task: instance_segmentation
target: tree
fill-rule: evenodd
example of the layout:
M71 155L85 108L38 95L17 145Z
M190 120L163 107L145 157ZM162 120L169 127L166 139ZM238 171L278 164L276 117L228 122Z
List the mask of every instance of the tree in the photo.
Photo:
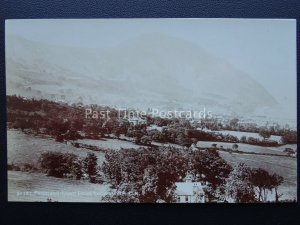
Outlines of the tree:
M119 125L118 127L117 125L112 129L112 133L118 138L120 137L122 130L121 126Z
M186 133L180 132L177 136L175 140L176 143L182 146L186 146L188 147L190 146L192 142L187 136L187 135L184 134Z
M267 129L265 128L261 129L260 128L259 134L262 138L263 136L264 142L265 140L265 139L269 138L271 135Z
M82 161L80 159L76 159L72 164L71 169L70 167L70 172L74 178L75 177L78 181L79 180L81 179L83 174L82 167Z
M287 155L291 155L295 153L295 151L291 148L284 148L286 149L282 152L287 153Z
M223 185L224 186L229 175L232 169L232 168L224 159L220 157L218 152L215 150L207 150L205 151L195 151L191 154L189 159L191 168L194 174L202 174L203 176L198 177L196 181L202 181L207 182L210 187L206 189L206 194L209 199L213 199L221 196L216 196L217 190L220 190L222 195L224 191Z
M239 120L240 119L234 118L232 120L231 119L229 123L231 127L232 128L236 128L238 124Z
M145 135L141 138L140 142L141 144L150 145L151 143L151 137Z
M143 184L141 192L141 197L140 201L143 202L155 202L157 199L157 193L158 185L157 187L158 181L158 177L154 168L150 167L145 169L143 179Z
M258 188L258 201L266 201L267 196L266 195L266 190L269 186L270 177L269 173L265 170L261 168L257 168L259 169L253 169L251 172L250 180L253 185Z
M160 149L154 148L126 149L116 152L112 152L108 151L105 156L106 160L103 167L103 172L112 182L116 191L105 197L105 201L120 202L157 202L158 200L162 200L166 202L173 202L175 198L175 182L186 173L187 167L187 161L186 159L179 150L172 148L162 148Z
M243 136L240 138L240 142L245 143L247 142L247 137L245 136Z
M216 145L215 143L211 145L212 147L213 148L217 148L217 143Z
M75 155L71 153L48 152L47 152L41 155L39 159L40 164L42 169L46 170L48 176L52 176L60 178L62 178L68 175L72 174L73 167L74 168L78 168L79 170L81 169L78 164L78 157Z
M233 144L232 149L234 150L238 150L238 144L234 143L236 144Z
M251 182L250 181L251 169L244 164L242 163L241 163L236 166L235 166L233 170L230 174L228 179L227 180L226 188L227 196L231 198L233 198L236 203L248 203L255 202L255 194L253 186Z
M258 138L248 137L247 141L249 145L250 144L251 144L255 145L261 142L260 141Z
M287 130L285 130L282 136L282 143L287 144L297 144L297 131Z
M122 179L121 169L121 165L123 161L121 157L123 155L118 152L111 150L110 151L106 151L105 156L105 162L103 162L102 166L102 170L105 175L112 185L114 187L118 186L121 183Z
M258 199L258 201L262 201L266 202L267 200L267 195L266 191L269 190L275 189L275 198L277 203L280 196L278 194L278 186L282 184L283 180L283 177L282 177L277 174L276 173L272 175L270 174L265 170L261 168L257 168L259 169L254 169L251 171L251 175L250 180L254 186L258 187L259 194Z
M94 153L90 153L90 151L87 156L83 161L84 167L85 172L88 174L89 180L91 183L95 183L96 182L97 170L97 157Z
M282 196L278 194L278 186L282 184L284 180L283 177L275 173L274 173L271 178L271 188L274 188L275 190L275 201L278 202L279 202L279 197Z

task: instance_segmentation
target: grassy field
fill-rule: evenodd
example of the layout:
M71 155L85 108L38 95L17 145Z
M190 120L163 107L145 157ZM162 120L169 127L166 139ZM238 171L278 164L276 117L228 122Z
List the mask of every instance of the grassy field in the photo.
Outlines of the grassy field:
M206 129L207 132L212 132L224 135L231 135L236 137L240 139L242 138L240 137L246 136L247 138L249 137L256 138L260 140L263 140L263 137L260 136L259 133L247 132L238 131L224 130L215 131ZM281 141L282 136L273 135L272 134L269 138L269 140L277 141L279 144Z
M8 171L8 201L47 201L47 198L51 198L53 201L76 202L99 202L102 195L104 195L108 192L109 188L107 185L89 183L88 181L67 179L66 178L62 179L46 176L45 174L37 173L32 173L17 171ZM81 157L85 157L89 151L96 154L98 158L98 165L101 165L104 160L104 153L100 152L95 152L82 148L76 148L71 145L57 142L54 140L49 138L35 137L31 135L25 134L20 131L14 130L8 130L8 164L22 165L28 163L36 165L39 158L42 153L47 151L51 151L67 153L73 153Z
M109 186L102 184L94 184L87 182L89 181L56 178L52 177L49 177L44 174L38 173L32 173L16 171L8 171L8 201L39 201L46 202L49 197L52 201L65 202L101 202L101 197L107 194L109 190Z
M238 144L238 148L240 151L249 152L261 153L274 154L278 154L285 155L287 154L283 152L285 148L291 148L295 150L297 147L297 145L285 145L278 147L265 147L254 145L239 143ZM217 144L217 147L223 146L223 148L232 148L232 147L234 143L215 142L205 141L200 141L197 143L197 147L205 148L206 147L211 147L213 143L214 144Z
M35 137L31 135L25 134L20 131L16 130L7 130L7 140L8 146L7 150L8 158L8 164L14 163L16 165L21 165L25 163L29 163L35 166L41 154L48 151L67 153L73 153L81 157L85 157L89 151L95 153L98 158L98 164L102 164L104 160L104 153L100 152L94 152L87 149L81 148L76 148L71 145L68 145L64 143L57 142L54 140L49 138Z
M232 153L232 154L223 151L219 151L221 157L225 159L228 163L234 166L239 163L244 163L250 167L255 168L262 168L266 170L270 173L276 173L280 175L284 178L284 182L279 188L279 192L284 194L281 198L282 200L287 199L292 200L297 198L297 158L285 157L286 154L282 151L286 148L291 148L295 150L297 147L297 145L285 145L278 147L264 147L246 144L242 144L238 143L239 151L248 152L262 153L283 155L284 156L272 156L260 155L246 154ZM196 146L203 148L212 146L212 144L217 144L217 147L223 146L223 148L232 148L233 143L213 142L199 141ZM274 197L274 193L269 193L269 200L272 200Z
M221 157L225 159L228 163L234 166L239 163L244 163L250 167L255 168L262 168L266 170L270 173L276 173L280 175L284 178L284 182L279 188L279 193L285 194L281 198L282 200L287 199L292 200L297 198L297 158L293 158L276 156L267 156L257 155L230 153L219 151ZM274 193L270 193L270 201L274 197Z
M137 149L141 147L143 147L142 146L135 144L129 141L114 139L106 138L102 138L104 139L98 140L89 139L77 140L76 142L89 145L96 146L100 148L106 149L119 150L122 148L130 148Z

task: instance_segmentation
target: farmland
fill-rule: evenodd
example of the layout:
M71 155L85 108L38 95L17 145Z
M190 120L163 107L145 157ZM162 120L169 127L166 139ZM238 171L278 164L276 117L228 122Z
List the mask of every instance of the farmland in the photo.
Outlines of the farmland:
M240 139L244 136L248 138L249 137L256 138L260 140L263 140L263 136L262 138L259 134L260 133L248 132L235 131L225 130L215 131L207 130L208 132L212 132L224 135L231 135L235 136L239 139ZM275 135L271 135L269 138L269 140L278 141L276 142L281 142L281 136Z
M109 188L107 184L92 184L85 180L75 180L64 178L65 179L50 177L40 173L32 173L17 171L8 171L8 179L9 201L47 201L48 196L44 192L51 192L52 196L50 196L51 200L56 201L98 202L101 198L98 194L104 195L108 192ZM238 143L239 150L245 152L242 154L233 152L232 154L223 151L219 151L220 156L233 166L239 163L243 163L252 168L262 168L266 170L270 173L276 173L284 178L284 183L279 187L278 191L283 194L281 200L294 200L297 196L297 158L285 157L283 151L287 147L296 149L297 145L285 145L278 147L264 147ZM98 157L98 165L101 165L104 160L104 152L93 151L83 148L76 148L72 145L58 142L48 137L43 137L26 134L18 130L8 130L8 164L22 165L26 163L35 165L43 152L52 151L66 153L73 153L81 157L86 157L88 152L93 152ZM115 150L119 150L122 148L131 148L136 149L141 146L129 141L108 138L104 138L100 140L84 139L75 141L85 144ZM198 141L197 146L202 148L209 147L213 144L217 144L218 147L223 146L223 148L231 148L233 143ZM274 154L281 154L284 156L271 156L247 154L247 152ZM269 193L269 200L274 199L274 193ZM35 192L28 195L21 194L24 192Z
M100 140L86 139L78 140L75 142L80 143L90 145L105 149L119 150L122 148L132 148L136 149L142 146L140 146L129 141L119 140L117 139L103 138Z
M285 145L278 147L264 147L251 145L247 144L243 144L239 143L238 146L239 151L245 152L242 154L233 152L232 154L222 151L219 152L220 156L233 166L240 163L244 163L248 166L252 168L262 168L271 173L276 173L284 178L284 182L279 188L279 192L285 193L283 194L282 199L297 199L297 158L285 157L286 154L283 152L285 148L291 148L295 150L297 147L297 145ZM197 143L197 147L204 148L213 146L211 144L217 144L217 147L223 146L224 149L231 148L234 143L200 141ZM283 155L281 156L263 155L259 155L247 154L247 152L255 153L270 154ZM273 195L268 198L272 199Z
M36 164L41 154L48 151L67 153L73 153L81 157L85 157L90 150L82 148L76 148L71 145L64 144L56 141L50 138L42 137L36 137L31 135L25 134L20 131L16 130L8 130L7 132L8 150L7 148L8 158L8 164L22 165L22 164L26 163L34 165ZM98 158L98 164L102 163L104 159L104 153L100 152L94 152Z
M108 193L109 189L109 185L99 184L93 184L86 181L81 180L63 179L46 176L45 174L37 173L32 173L16 171L8 171L8 201L40 201L45 202L49 197L52 201L65 202L100 202L102 196Z
M272 154L287 155L283 152L285 148L292 148L294 151L297 147L297 145L296 144L284 145L277 147L265 147L254 145L239 143L238 144L238 148L240 151L247 152L264 153L268 154ZM204 148L211 147L213 143L214 144L217 144L217 147L223 146L223 148L232 148L232 147L234 143L217 142L205 141L200 141L197 143L197 147Z
M284 178L284 182L279 188L279 193L283 193L282 199L291 199L289 200L297 199L297 158L293 158L276 156L267 156L257 155L229 153L220 151L220 156L227 161L230 165L235 165L239 163L244 163L248 166L252 168L262 168L271 173L276 173ZM274 193L273 193L270 198L273 197Z
M109 189L108 185L100 184L93 184L88 181L56 178L47 176L41 173L33 173L17 171L8 171L8 201L46 201L50 197L52 201L77 202L98 202L101 200L101 196L106 194ZM36 165L39 158L42 153L47 151L67 153L72 153L77 155L80 157L85 157L90 150L82 148L76 148L71 145L57 142L50 138L42 137L35 137L31 135L25 134L20 131L14 130L8 130L8 164L22 165L27 164ZM94 152L97 156L99 165L104 161L104 153L100 152Z

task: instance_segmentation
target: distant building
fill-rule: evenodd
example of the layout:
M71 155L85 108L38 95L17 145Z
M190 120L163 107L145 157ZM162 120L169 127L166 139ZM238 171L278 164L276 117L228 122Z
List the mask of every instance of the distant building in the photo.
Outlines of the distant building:
M192 143L190 147L191 150L194 151L198 150L197 145L197 143Z
M205 203L205 194L203 188L203 186L201 182L192 182L192 176L193 175L189 174L185 177L184 182L177 182L175 183L176 187L176 189L175 193L177 198L176 201L178 203Z
M147 121L143 119L139 118L129 118L128 121L130 124L134 125L147 124Z
M190 119L189 120L189 121L192 127L196 127L200 124L200 120Z

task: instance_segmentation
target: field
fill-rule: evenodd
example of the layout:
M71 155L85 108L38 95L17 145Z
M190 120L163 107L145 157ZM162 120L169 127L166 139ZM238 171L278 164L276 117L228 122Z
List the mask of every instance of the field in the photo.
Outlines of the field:
M76 142L89 145L96 146L100 148L106 149L119 150L122 148L132 148L137 149L141 147L140 145L137 145L129 141L120 140L116 139L104 138L100 140L87 139L79 140L76 141Z
M275 156L269 156L257 155L230 153L220 151L221 158L224 158L227 162L233 166L239 163L244 163L248 166L254 168L262 168L266 170L270 173L276 173L284 178L284 183L279 187L278 192L285 194L281 198L281 200L288 199L290 200L297 199L297 159L295 158ZM267 199L272 200L274 197L274 193L270 193L270 197Z
M8 201L40 201L45 202L49 197L52 201L67 202L100 202L102 196L107 194L109 190L109 186L102 184L94 184L87 182L89 181L56 178L52 177L49 177L44 174L38 173L32 173L16 171L8 171Z
M205 131L208 132L212 132L224 135L231 135L237 137L239 139L241 139L241 137L246 136L247 138L250 137L259 139L260 141L263 140L263 136L262 138L258 133L248 132L234 131L228 130L224 130L214 131L206 129ZM269 139L269 140L278 141L276 142L281 143L281 136L273 135L271 135Z
M7 130L7 142L8 146L7 150L8 158L8 164L14 163L16 165L21 165L27 163L35 165L37 162L41 154L44 152L50 151L66 153L73 153L81 157L85 157L90 150L82 148L75 148L74 146L61 143L49 138L35 137L31 135L25 134L20 131L16 130ZM104 153L100 152L93 152L98 158L98 164L102 164L104 157Z
M108 185L94 184L81 180L64 179L49 177L44 174L38 173L32 173L17 171L8 171L8 201L46 201L50 197L53 201L78 202L99 202L101 198L101 195L105 195L109 189ZM82 148L76 148L71 145L57 142L49 138L35 137L31 135L25 134L20 131L14 130L8 130L8 163L10 164L21 165L25 163L36 165L38 159L43 152L49 151L74 153L80 157L85 157L87 153L92 151ZM98 165L101 165L104 160L104 153L100 152L94 152L98 158Z
M281 199L290 199L292 200L297 198L297 158L285 157L286 154L282 151L286 148L291 148L295 150L297 147L297 145L285 145L278 147L264 147L246 144L242 144L238 143L239 151L248 152L262 153L283 155L284 156L271 156L261 155L245 154L233 153L231 154L227 152L219 151L221 157L225 159L229 163L233 166L239 163L244 163L250 167L255 168L262 168L266 170L270 173L276 173L280 175L284 178L284 182L279 188L279 193L284 193ZM217 144L217 147L223 146L223 148L232 148L233 143L215 142L211 142L199 141L196 146L203 148L212 146L212 144ZM274 193L269 193L268 199L271 200L274 198Z
M99 194L105 194L109 189L107 185L92 184L87 181L80 181L50 177L39 173L31 173L15 171L8 171L8 183L9 201L47 201L48 196L39 192L54 192L54 196L49 196L54 201L68 201L91 202L96 202L100 201ZM57 142L50 138L37 137L23 133L17 130L8 130L8 164L13 163L19 165L26 163L36 164L39 157L43 152L49 151L66 152L73 153L81 157L85 157L90 150L82 148L76 148L71 145ZM251 167L256 168L260 167L265 169L271 173L276 173L284 177L284 183L279 188L279 193L283 193L282 200L287 199L294 200L297 196L297 159L283 156L271 156L230 153L220 151L221 156L232 165L242 162ZM128 141L112 139L98 140L93 140L88 139L79 141L83 143L100 147L118 150L122 148L138 148L140 146ZM277 147L263 147L244 144L239 144L239 151L249 152L279 154L283 154L284 147L289 147L295 149L297 145L292 145ZM210 147L214 143L220 148L221 144L224 148L231 148L233 143L209 142L202 141L197 143L197 147ZM94 152L98 158L98 165L101 165L104 160L104 153L100 152ZM274 198L274 193L270 193L269 201ZM36 192L30 195L25 195L24 192Z
M274 154L287 155L283 152L285 148L292 148L294 151L297 147L297 145L285 145L278 147L265 147L254 145L239 143L238 144L238 148L240 151L249 152L261 153ZM200 141L197 143L197 147L205 148L207 147L211 147L213 143L214 144L217 144L217 147L223 146L223 148L232 148L232 147L234 143L215 142L205 141Z

